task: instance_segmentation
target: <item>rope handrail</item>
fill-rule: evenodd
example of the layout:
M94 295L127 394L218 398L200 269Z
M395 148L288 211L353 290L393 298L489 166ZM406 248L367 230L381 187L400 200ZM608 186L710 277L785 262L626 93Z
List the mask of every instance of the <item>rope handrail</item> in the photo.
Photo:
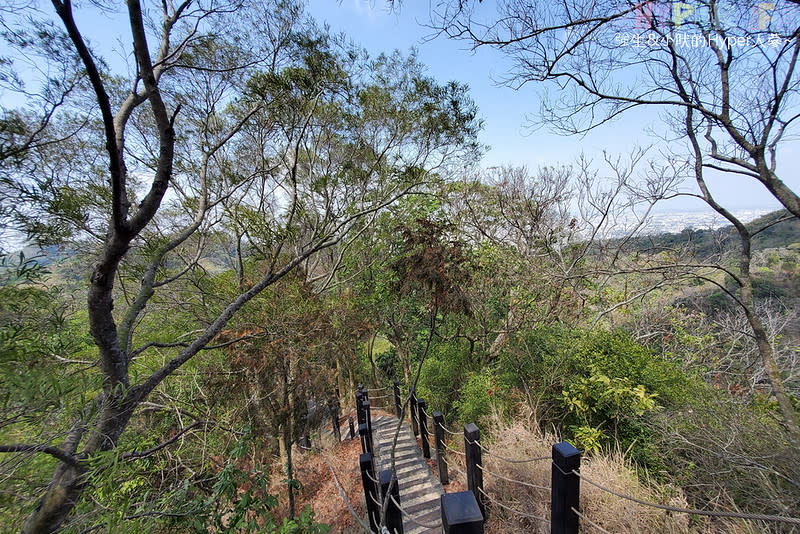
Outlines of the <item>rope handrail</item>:
M503 504L489 496L482 488L478 488L481 493L492 503L508 511L524 517L547 523L551 522L546 518L527 513L514 509Z
M471 441L465 438L465 440L468 444L473 445L477 444L480 449L489 456L491 456L503 461L510 463L525 463L539 461L550 460L553 458L550 456L534 457L518 460L509 459L496 454L491 452L487 447L483 446L479 440Z
M451 435L458 435L458 433L450 430L446 427L445 427L443 423L438 423L439 426L447 433Z
M551 491L551 487L542 486L518 480L507 477L491 471L485 468L481 465L476 465L483 473L505 480L514 483L522 485L536 489L547 491Z
M406 518L413 523L424 528L431 529L441 529L441 522L434 524L427 524L417 520L410 514L405 510L404 510L394 497L393 495L390 495L390 498L395 505Z
M386 395L376 396L378 395L374 396L370 396L369 399L371 403L372 400L383 399L388 397L388 395Z
M573 512L586 523L605 534L612 534L611 532L605 529L589 519L585 515L581 513L573 507L571 507L571 511Z
M450 469L457 472L457 474L462 475L466 478L466 473L458 467L454 466L456 465L451 465L453 466L450 466Z
M367 391L383 391L388 389L387 385L383 387L375 388L368 388Z
M448 450L457 454L459 454L463 456L466 456L465 453L452 448L445 442L443 442L444 447Z
M647 506L677 513L682 513L708 516L713 517L733 518L754 520L783 522L793 524L800 525L800 518L796 518L783 516L737 512L730 512L707 510L690 509L650 502L617 492L600 484L577 471L576 469L571 472L592 485L593 485L606 492L621 498Z
M381 502L378 500L376 498L371 492L369 495L371 500L377 505L380 507L382 507L382 502Z
M370 476L369 472L365 470L366 471L364 471L368 479L377 484L380 484L380 481L377 479Z
M352 516L366 533L370 534L371 530L369 526L358 516L353 508L340 484L338 479L332 466L328 459L323 456L324 459L328 465L332 475L334 481L338 491L348 508Z
M514 459L506 458L490 451L490 450L481 446L482 451L486 453L487 455L498 459L504 462L515 464L527 463L548 460L552 460L552 456L548 456L534 457L522 459Z

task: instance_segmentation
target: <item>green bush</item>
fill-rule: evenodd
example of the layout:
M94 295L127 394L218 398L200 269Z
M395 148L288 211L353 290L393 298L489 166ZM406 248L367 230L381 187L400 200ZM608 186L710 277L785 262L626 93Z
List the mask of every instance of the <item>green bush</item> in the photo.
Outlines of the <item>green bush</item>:
M690 403L701 385L699 381L687 375L672 362L663 359L635 340L629 333L619 330L582 330L557 327L539 327L523 333L510 342L499 359L498 380L503 390L515 388L524 392L542 425L556 425L586 451L616 446L629 451L633 459L649 467L662 468L660 453L653 447L651 431L646 423L651 413L662 407L680 407Z
M459 391L465 382L470 369L468 351L463 349L456 344L439 344L431 346L428 356L423 364L417 389L419 398L425 398L431 414L435 410L441 411L446 417L450 415L459 396Z
M502 413L506 412L507 402L506 392L501 388L491 369L485 368L482 372L471 374L460 391L459 399L453 404L459 420L465 423L474 423L482 428L486 427L487 419L494 411Z

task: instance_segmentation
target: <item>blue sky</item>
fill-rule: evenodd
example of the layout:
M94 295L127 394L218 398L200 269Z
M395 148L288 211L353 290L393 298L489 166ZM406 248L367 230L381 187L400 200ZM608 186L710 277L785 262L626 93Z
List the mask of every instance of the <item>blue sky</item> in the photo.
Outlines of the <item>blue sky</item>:
M492 147L483 161L486 166L510 163L532 166L571 163L583 153L599 160L604 149L612 154L628 154L634 145L649 146L660 142L647 132L665 130L656 111L639 109L582 137L556 135L544 127L531 131L526 125L539 109L538 90L530 84L517 91L496 83L508 70L509 65L500 53L494 50L482 49L474 52L466 48L465 43L449 40L442 36L431 39L433 31L423 26L429 21L429 3L424 1L405 1L396 12L390 12L382 0L311 0L307 11L320 23L327 23L334 32L343 32L374 55L396 49L406 51L415 46L422 62L428 66L430 74L441 81L453 79L468 83L485 123L482 141ZM771 207L780 206L763 187L749 179L728 176L715 178L712 174L709 180L713 192L723 204L732 208ZM800 166L800 140L785 143L779 162L779 176L795 191L800 190L800 173L792 172ZM693 209L706 207L702 202L683 198L664 205L664 209Z
M658 140L649 135L648 130L665 130L656 110L639 109L582 137L556 135L544 127L532 130L526 126L539 109L538 94L539 88L530 83L517 91L497 83L509 70L509 65L500 52L483 48L475 52L466 49L464 43L449 40L442 36L432 38L433 31L423 25L429 20L427 1L409 0L403 2L399 10L391 12L384 0L310 0L307 10L319 23L327 23L333 32L342 32L373 55L398 49L406 52L413 47L417 49L420 60L428 66L429 74L443 82L452 79L468 83L485 123L481 141L491 147L484 160L484 166L504 164L524 164L529 166L569 164L583 154L600 160L604 150L612 154L628 154L634 145L646 146L657 144ZM125 18L123 12L110 16L79 10L76 14L78 24L110 65L122 65L124 53L130 38L125 31ZM778 203L758 184L749 179L728 176L709 179L713 192L724 205L734 208L778 207ZM794 171L800 167L800 139L786 142L779 159L779 175L795 191L800 190L800 173ZM675 210L704 208L701 202L684 199L663 205L664 209ZM45 11L53 10L44 0L40 7Z

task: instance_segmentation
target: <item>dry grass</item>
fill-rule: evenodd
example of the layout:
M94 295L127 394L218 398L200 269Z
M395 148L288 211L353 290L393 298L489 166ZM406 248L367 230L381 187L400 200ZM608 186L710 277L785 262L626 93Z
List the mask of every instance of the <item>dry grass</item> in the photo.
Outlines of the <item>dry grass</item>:
M333 532L345 534L363 534L363 530L353 517L342 498L330 472L329 461L335 472L339 482L358 516L364 518L366 514L360 472L357 464L361 449L359 439L347 440L347 431L342 431L343 442L339 443L332 437L329 426L323 430L321 438L313 441L313 445L322 449L309 452L295 449L294 461L295 465L295 476L303 485L303 489L296 495L296 510L298 514L307 504L314 511L316 520L331 526ZM273 512L276 517L285 517L288 513L287 490L281 480L286 477L280 471L280 461L276 463L269 492L278 495L279 503Z
M499 458L514 460L550 456L552 445L560 440L556 435L542 432L535 423L516 422L507 425L496 418L492 434L495 438L491 444L483 443L490 453L483 453L485 490L492 499L510 509L544 519L538 520L522 516L493 503L486 527L487 534L503 534L511 532L549 533L551 462L547 460L524 463L510 463ZM587 523L583 525L585 532L604 532L645 534L656 533L726 533L735 534L761 532L754 525L739 521L704 520L691 522L687 514L671 513L627 500L613 495L584 481L581 485L581 513L599 528ZM652 482L644 484L621 452L612 454L598 454L584 457L580 472L590 479L613 491L651 502L691 509L679 488ZM546 488L542 489L504 480L496 475Z

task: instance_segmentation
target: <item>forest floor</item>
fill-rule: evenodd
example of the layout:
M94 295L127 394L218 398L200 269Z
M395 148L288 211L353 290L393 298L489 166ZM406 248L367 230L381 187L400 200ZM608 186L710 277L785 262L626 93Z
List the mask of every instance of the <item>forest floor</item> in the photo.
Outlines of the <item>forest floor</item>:
M353 516L343 499L331 473L332 467L339 483L355 513L361 518L366 517L361 477L358 464L361 447L358 439L348 440L346 426L342 430L342 441L337 444L331 436L330 426L324 429L321 450L305 451L297 448L294 457L295 477L302 485L302 489L297 493L295 508L297 516L307 505L314 512L316 521L330 525L333 533L354 534L363 534L363 530ZM274 511L275 517L288 517L288 504L285 477L278 467L271 478L270 493L279 495L279 504ZM455 473L451 473L451 482L445 488L446 493L466 491L466 481L461 481ZM372 415L393 415L381 410L373 410ZM435 473L435 461L429 460L429 464ZM320 443L311 441L315 447ZM459 469L463 470L464 466L460 464Z

